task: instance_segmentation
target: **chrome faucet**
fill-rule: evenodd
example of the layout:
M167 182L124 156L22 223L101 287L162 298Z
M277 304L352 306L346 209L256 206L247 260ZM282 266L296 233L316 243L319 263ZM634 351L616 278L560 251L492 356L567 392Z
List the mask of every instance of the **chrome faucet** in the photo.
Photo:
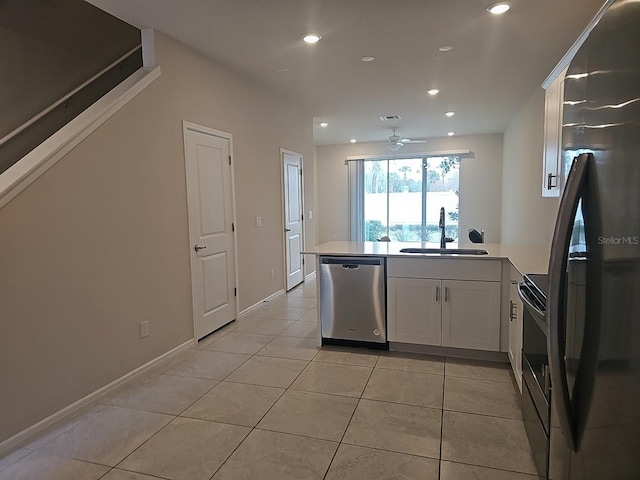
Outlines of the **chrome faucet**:
M440 207L439 227L441 231L440 248L444 249L446 246L445 225L445 211L444 207Z

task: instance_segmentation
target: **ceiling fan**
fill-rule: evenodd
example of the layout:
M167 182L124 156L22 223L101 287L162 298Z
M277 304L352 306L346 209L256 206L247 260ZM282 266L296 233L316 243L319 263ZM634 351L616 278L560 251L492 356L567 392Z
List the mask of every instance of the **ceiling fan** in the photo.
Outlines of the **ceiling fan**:
M388 137L388 142L387 147L392 151L396 151L408 143L425 143L427 140L413 140L406 138L399 137L396 133L397 127L391 127L393 134Z

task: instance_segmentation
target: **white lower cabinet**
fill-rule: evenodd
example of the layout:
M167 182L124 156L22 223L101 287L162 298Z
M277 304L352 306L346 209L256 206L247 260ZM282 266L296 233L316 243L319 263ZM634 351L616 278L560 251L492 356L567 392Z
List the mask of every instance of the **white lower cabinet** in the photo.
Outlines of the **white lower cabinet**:
M442 345L444 346L496 351L500 350L500 298L501 286L500 282L443 280L442 282L444 291L442 307Z
M519 297L517 289L518 283L522 282L522 276L512 265L511 269L510 288L509 332L509 340L508 355L516 381L521 393L522 391L522 351L523 329L523 304Z
M406 263L406 259L388 259L387 308L388 337L390 341L427 345L499 351L500 347L500 319L501 277L499 261L445 260L452 268L450 272L457 279L443 278L427 278L428 274L446 273L447 265L436 260L413 260L413 264ZM471 279L465 281L465 270ZM422 275L426 278L415 278Z
M429 345L441 345L442 319L442 312L440 300L441 281L432 279L400 278L389 277L387 281L388 337L390 341Z

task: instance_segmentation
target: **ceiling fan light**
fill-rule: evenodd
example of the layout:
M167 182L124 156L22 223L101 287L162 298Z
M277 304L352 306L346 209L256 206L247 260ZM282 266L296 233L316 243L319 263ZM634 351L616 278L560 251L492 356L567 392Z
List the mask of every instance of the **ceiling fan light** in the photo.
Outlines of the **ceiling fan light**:
M387 148L392 151L396 151L400 149L400 148L404 146L404 144L397 142L398 143L389 144L388 143Z

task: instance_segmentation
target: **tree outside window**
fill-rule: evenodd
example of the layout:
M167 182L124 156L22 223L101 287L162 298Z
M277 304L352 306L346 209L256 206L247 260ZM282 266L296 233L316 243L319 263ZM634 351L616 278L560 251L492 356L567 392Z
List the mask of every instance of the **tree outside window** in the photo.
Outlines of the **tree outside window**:
M458 239L459 193L459 174L460 158L456 156L403 159L394 159L365 161L364 172L364 240L374 241L386 235L393 241L409 241L440 242L440 231L438 227L440 207L444 207L447 214L446 236Z

